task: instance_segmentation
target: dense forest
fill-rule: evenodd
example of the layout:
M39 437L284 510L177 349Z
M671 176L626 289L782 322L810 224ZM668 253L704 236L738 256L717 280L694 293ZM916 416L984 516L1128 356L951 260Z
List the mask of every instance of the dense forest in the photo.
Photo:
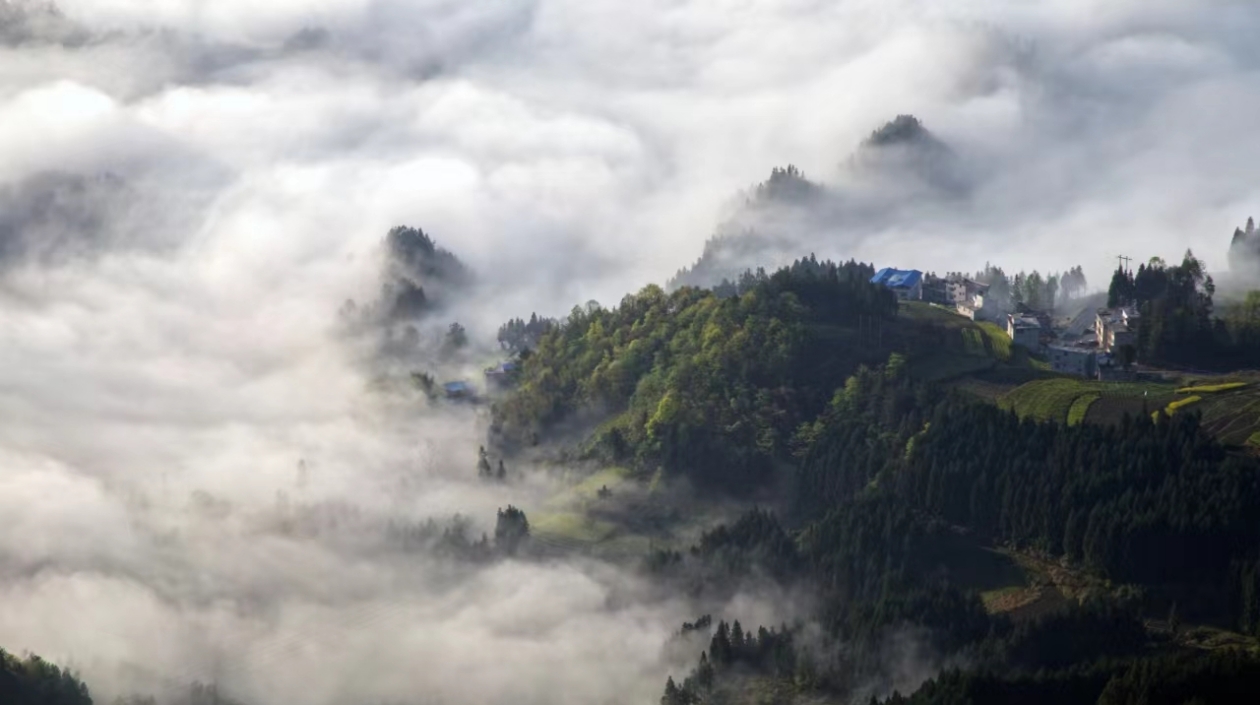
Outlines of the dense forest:
M896 636L911 628L943 664L965 663L910 695L895 695L889 702L1144 702L1160 682L1218 703L1217 678L1253 679L1257 663L1233 652L1186 655L1169 633L1151 632L1149 620L1217 625L1244 634L1260 634L1260 462L1228 451L1201 428L1193 412L1169 417L1157 408L1108 426L1034 421L913 375L907 361L942 345L941 331L907 318L890 293L868 283L873 266L810 259L772 273L752 272L707 290L684 287L669 294L652 286L611 308L578 309L544 333L525 362L520 387L493 410L495 439L505 448L540 442L554 429L585 428L582 451L588 458L691 481L711 493L767 498L768 505L707 532L687 551L659 549L643 565L656 579L693 594L726 590L754 577L807 588L819 597L810 624L750 625L707 617L683 628L711 639L694 670L667 682L662 703L739 702L750 686L787 698L805 693L842 697L880 695L895 682L886 654ZM978 596L974 563L990 548L1043 557L1106 585L1045 615L1020 621L986 609ZM1162 284L1139 299L1147 305L1181 286L1202 306L1211 285L1190 268L1142 268L1144 287L1154 271ZM1018 298L1035 299L1047 280L1021 275ZM1053 279L1083 290L1083 274L1075 269Z
M880 321L896 317L897 304L892 292L868 283L874 269L855 262L839 265L807 258L773 275L749 275L727 295L686 287L669 294L654 285L626 298L614 309L577 309L551 333L546 334L524 364L524 377L516 394L495 407L493 431L504 444L522 443L560 422L588 414L615 412L591 437L590 452L609 462L632 462L638 467L657 468L732 492L753 489L769 477L777 460L786 457L796 427L822 410L830 394L859 363L878 361L876 346L837 346L838 339L862 334Z
M92 701L87 688L74 674L33 655L19 658L0 649L0 702L13 705L91 705Z
M1260 292L1248 292L1244 301L1228 305L1219 310L1214 305L1216 287L1203 262L1187 251L1180 264L1169 265L1157 257L1133 270L1119 268L1114 272L1108 291L1108 306L1135 306L1141 315L1135 348L1138 362L1155 365L1175 365L1207 369L1233 369L1256 367L1260 360Z
M783 664L796 664L790 678L813 689L840 694L881 675L880 645L894 627L910 623L927 630L933 649L963 655L1004 677L991 682L968 677L933 685L911 702L954 702L941 693L981 689L972 702L997 702L1022 688L1054 703L1065 688L1093 694L1073 702L1095 702L1105 687L1116 699L1135 667L1181 679L1175 661L1145 664L1136 658L1151 648L1141 617L1151 613L1220 624L1255 635L1260 608L1256 560L1260 546L1260 465L1253 459L1230 456L1199 429L1195 415L1131 419L1116 427L1075 426L1029 421L970 399L933 390L885 367L857 372L814 424L803 429L787 522L796 528L787 541L777 521L758 515L706 536L688 556L654 562L653 568L711 564L715 554L738 575L749 569L731 557L736 545L774 574L809 581L824 598L817 616L832 645L827 662L802 650L808 669L785 655L746 657L763 674L786 677ZM1051 557L1128 587L1128 593L1103 595L1037 621L1015 625L1000 615L987 614L974 593L967 591L963 557L969 545L1000 545ZM725 646L713 644L698 670L667 693L665 702L721 702L700 697L720 689L704 668L721 668ZM1080 675L1071 669L1098 669L1108 660L1120 659L1106 674ZM1070 671L1047 678L1034 675L1044 668ZM723 539L721 553L713 551L714 535ZM1027 673L1027 681L1009 680L1016 673ZM1196 662L1185 667L1218 668Z

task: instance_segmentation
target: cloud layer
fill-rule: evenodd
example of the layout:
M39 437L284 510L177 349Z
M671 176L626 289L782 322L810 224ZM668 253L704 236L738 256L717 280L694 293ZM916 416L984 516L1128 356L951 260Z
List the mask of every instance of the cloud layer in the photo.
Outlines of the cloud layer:
M1186 246L1222 269L1231 232L1260 198L1251 170L1260 158L1253 117L1260 109L1260 17L1249 2L1053 0L1017 6L996 0L792 2L552 0L327 0L323 2L62 0L59 14L38 3L9 1L0 8L0 450L0 645L70 660L105 694L166 679L217 678L243 697L312 704L432 695L463 702L629 702L657 696L666 668L659 645L694 605L636 598L609 606L616 587L636 595L633 580L600 564L505 564L467 575L453 589L436 562L346 552L261 530L284 492L303 502L343 501L376 518L473 515L484 529L498 506L542 501L547 486L489 491L470 480L482 422L474 413L438 414L370 394L358 352L335 335L335 312L346 298L369 300L378 292L380 238L398 223L422 227L476 270L481 287L450 314L487 343L498 322L536 310L552 316L593 298L607 304L695 259L731 195L790 162L821 182L843 182L842 162L869 132L899 113L914 113L974 169L979 185L957 208L915 210L878 223L809 221L807 240L817 254L941 271L981 267L1061 269L1080 263L1099 286L1118 255L1178 257ZM314 469L300 498L293 484L299 459ZM749 600L744 612L779 617Z

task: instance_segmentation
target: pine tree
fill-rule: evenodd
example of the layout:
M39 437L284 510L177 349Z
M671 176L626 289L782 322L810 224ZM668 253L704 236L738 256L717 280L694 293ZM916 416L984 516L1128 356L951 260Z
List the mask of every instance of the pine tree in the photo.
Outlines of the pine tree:
M486 478L490 478L492 475L492 470L485 447L481 446L479 449L479 459L477 465L479 477Z
M495 546L508 555L514 555L529 537L530 533L529 524L525 513L511 504L505 509L499 509L495 530Z
M660 701L661 705L680 705L683 701L678 688L671 675L667 680L664 694Z
M699 665L696 672L696 681L698 686L703 690L707 691L712 689L715 677L713 666L709 661L706 654L702 652Z
M715 634L712 638L710 647L710 651L713 661L722 666L730 665L732 659L732 647L730 637L730 629L728 625L725 621L720 621Z

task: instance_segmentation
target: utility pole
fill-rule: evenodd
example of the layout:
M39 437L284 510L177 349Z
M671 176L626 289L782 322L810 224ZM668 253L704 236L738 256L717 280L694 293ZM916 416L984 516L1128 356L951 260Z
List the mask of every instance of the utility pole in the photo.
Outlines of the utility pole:
M1120 262L1120 269L1123 271L1128 272L1128 264L1132 260L1127 256L1121 255L1117 257Z

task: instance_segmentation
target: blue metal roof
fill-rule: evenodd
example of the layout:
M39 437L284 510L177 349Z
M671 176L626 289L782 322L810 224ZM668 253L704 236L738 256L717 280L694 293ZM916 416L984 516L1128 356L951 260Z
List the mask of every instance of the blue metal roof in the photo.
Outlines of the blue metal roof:
M890 288L910 288L919 283L922 277L922 273L917 270L898 270L891 268L883 268L871 279L871 283L878 284L882 284Z
M471 387L467 382L461 381L454 381L443 384L446 392L451 393L464 392L471 391Z

